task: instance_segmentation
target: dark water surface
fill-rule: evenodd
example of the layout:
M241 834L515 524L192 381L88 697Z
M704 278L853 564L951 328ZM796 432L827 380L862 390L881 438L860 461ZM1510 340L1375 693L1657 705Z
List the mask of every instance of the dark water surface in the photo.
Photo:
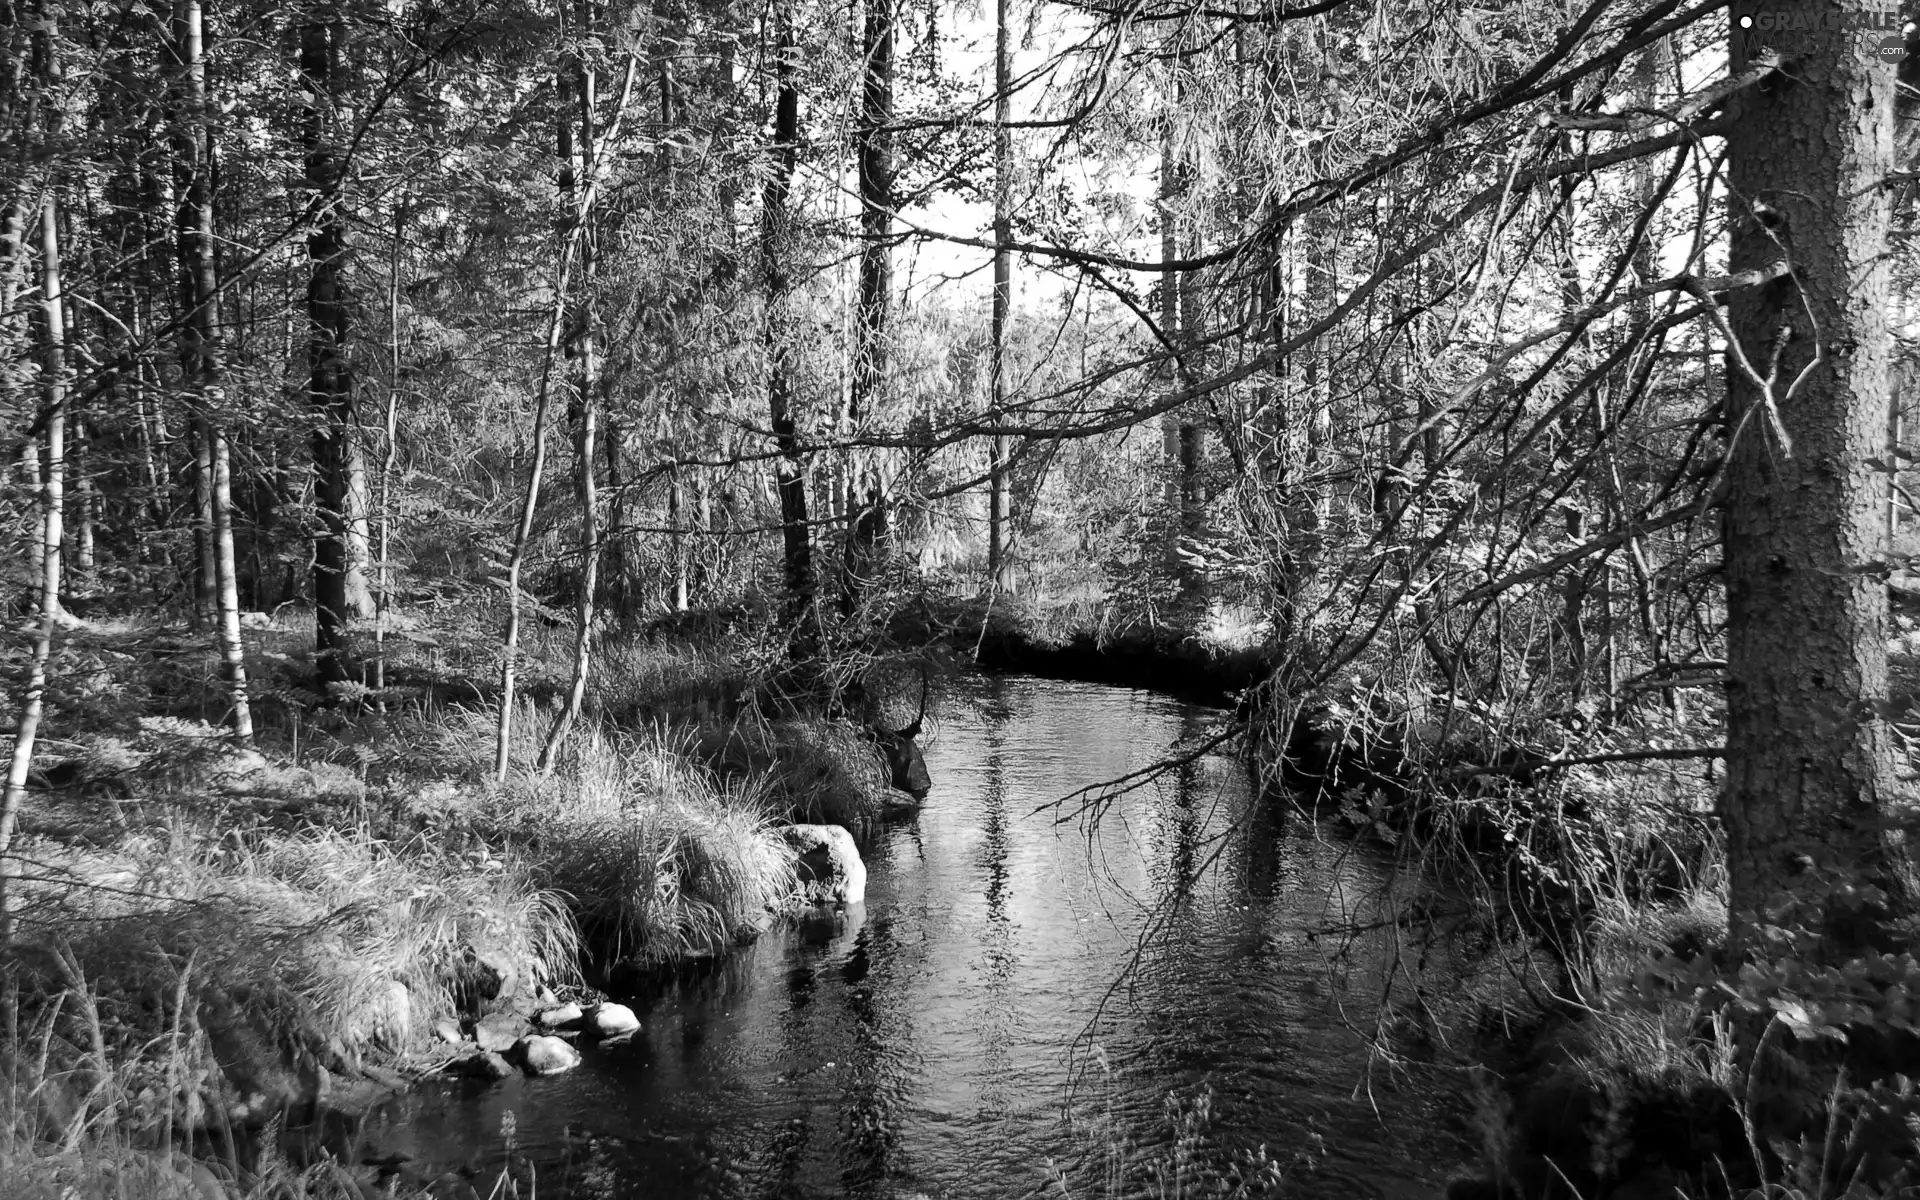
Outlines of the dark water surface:
M1122 689L1019 678L963 680L941 706L925 753L936 785L918 819L885 828L865 851L871 875L865 911L770 934L716 971L635 1006L645 1027L630 1043L587 1049L583 1068L553 1079L434 1083L394 1102L374 1130L380 1144L433 1164L497 1166L508 1140L538 1170L538 1200L641 1197L814 1198L1198 1196L1261 1146L1289 1182L1279 1195L1334 1198L1432 1196L1463 1155L1444 1118L1456 1102L1431 1080L1408 1083L1370 1057L1364 1038L1389 979L1384 934L1345 939L1328 928L1368 919L1387 870L1367 853L1272 804L1253 805L1242 766L1209 755L1112 804L1094 831L1032 811L1081 787L1141 769L1206 727L1208 713L1167 697Z

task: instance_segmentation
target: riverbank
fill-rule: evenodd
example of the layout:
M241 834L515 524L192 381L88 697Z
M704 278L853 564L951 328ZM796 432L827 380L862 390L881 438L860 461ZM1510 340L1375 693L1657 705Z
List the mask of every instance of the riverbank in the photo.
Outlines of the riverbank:
M1073 788L1147 768L1218 719L1195 704L1135 689L970 672L950 679L932 707L927 762L937 786L914 821L884 824L862 848L869 875L865 911L773 931L709 970L684 975L631 1001L644 1027L630 1043L590 1046L579 1072L485 1088L439 1083L407 1099L400 1150L428 1163L472 1159L509 1109L522 1147L542 1157L544 1180L579 1179L576 1197L615 1194L722 1200L743 1195L943 1197L966 1200L1065 1194L1077 1197L1236 1195L1342 1200L1371 1195L1438 1196L1450 1166L1467 1158L1458 1138L1458 1080L1430 1067L1386 1070L1365 1039L1385 985L1406 1000L1405 976L1392 976L1397 933L1373 921L1390 857L1325 835L1315 823L1260 801L1229 748L1113 801L1099 821L1058 828L1044 810Z
M343 1122L410 1078L457 1062L494 1073L545 1013L597 999L611 978L654 979L755 936L796 883L794 851L777 827L795 819L870 830L888 803L887 779L869 743L844 723L765 715L741 703L754 655L716 639L648 638L608 650L596 664L592 710L550 772L534 764L553 711L537 699L517 703L508 778L493 779L488 639L448 621L413 627L389 657L391 687L325 706L302 688L307 630L289 622L249 630L250 667L261 697L257 748L236 751L206 718L218 714L211 648L182 631L93 629L75 634L73 688L50 731L22 828L25 874L12 885L20 965L9 979L13 1072L0 1192L52 1199L102 1161L152 1195L244 1195L274 1170L314 1197L357 1196L384 1168L360 1161ZM1493 938L1542 936L1541 913L1568 913L1532 1005L1414 1030L1482 1081L1473 1120L1485 1145L1483 1171L1453 1194L1549 1196L1562 1173L1621 1200L1690 1176L1686 1164L1740 1151L1782 1176L1781 1160L1728 1135L1729 1102L1744 1076L1727 1055L1714 946L1725 923L1716 864L1678 839L1700 833L1712 788L1696 763L1600 762L1528 774L1491 759L1422 755L1414 720L1354 702L1304 726L1320 746L1317 814L1472 898L1463 927ZM1259 668L1248 647L1139 630L1112 636L1044 612L955 603L896 630L896 644L972 645L983 665L1160 691L1215 704ZM567 648L560 632L533 630L523 679L535 697L558 692ZM1282 740L1266 738L1255 756L1279 779ZM1747 987L1742 1003L1768 1004L1765 988Z
M713 956L758 933L799 889L797 849L780 830L794 820L869 827L892 799L874 748L850 725L808 716L721 715L715 702L736 679L736 666L697 644L635 645L607 651L598 663L594 702L550 770L535 764L555 712L540 701L517 700L507 777L491 770L498 707L436 698L460 687L484 695L483 654L452 622L415 625L388 652L389 687L328 705L306 690L302 649L312 636L298 621L254 623L246 642L256 692L254 745L239 749L207 718L219 716L212 646L187 631L97 623L70 636L74 683L49 716L20 822L9 894L15 967L6 977L8 1075L0 1193L26 1197L99 1183L76 1164L116 1163L114 1179L145 1179L133 1194L252 1194L273 1171L299 1196L355 1195L378 1176L338 1133L383 1092L427 1071L496 1064L489 1051L527 1052L523 1042L495 1046L486 1033L572 1000L593 1001L612 973ZM531 633L524 673L537 695L562 676L567 646L558 634ZM602 715L616 703L659 719L621 727Z
M926 598L901 612L891 628L894 639L902 644L937 645L983 670L1157 691L1214 707L1231 706L1234 694L1260 680L1267 668L1258 628L1249 615L1231 611L1213 612L1191 631L1172 624L1117 619L1109 608L1045 603L1024 596L950 597Z

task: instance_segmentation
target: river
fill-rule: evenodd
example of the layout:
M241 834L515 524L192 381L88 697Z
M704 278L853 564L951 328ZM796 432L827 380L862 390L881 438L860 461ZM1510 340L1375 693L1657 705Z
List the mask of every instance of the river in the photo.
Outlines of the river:
M1215 713L1154 693L1013 676L958 680L937 708L925 749L935 788L917 818L885 827L864 850L871 875L865 907L771 933L713 970L634 1003L645 1029L627 1043L587 1048L583 1067L553 1079L433 1082L391 1103L376 1119L378 1142L423 1164L493 1169L509 1151L538 1174L538 1200L868 1197L872 1199L1231 1195L1233 1180L1285 1180L1244 1194L1318 1198L1431 1197L1464 1160L1456 1093L1435 1074L1398 1074L1368 1048L1379 999L1389 988L1391 932L1342 936L1343 926L1372 922L1387 863L1275 802L1256 803L1241 763L1208 754L1111 803L1095 825L1044 808L1079 788L1139 770L1204 733Z

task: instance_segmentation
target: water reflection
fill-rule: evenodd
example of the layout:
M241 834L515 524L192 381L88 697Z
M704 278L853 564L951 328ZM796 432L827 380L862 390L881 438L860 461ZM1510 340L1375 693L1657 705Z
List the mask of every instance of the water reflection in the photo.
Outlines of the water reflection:
M868 846L868 904L767 937L723 970L637 1004L646 1028L630 1044L591 1050L586 1067L558 1079L429 1088L388 1114L396 1148L448 1162L498 1152L497 1128L511 1110L520 1147L542 1161L541 1200L593 1197L1014 1197L1047 1195L1056 1171L1078 1196L1145 1193L1152 1170L1182 1156L1193 1172L1218 1174L1263 1145L1292 1172L1287 1195L1345 1198L1419 1193L1460 1158L1428 1102L1375 1073L1359 1036L1389 981L1377 941L1362 937L1334 971L1313 931L1340 919L1382 881L1380 865L1253 796L1235 762L1203 755L1115 802L1097 827L1057 826L1042 806L1089 784L1140 769L1206 733L1209 714L1161 697L1108 688L1016 679L974 679L947 700L926 753L938 785L919 816ZM1188 1105L1211 1088L1209 1121L1179 1146L1165 1104L1171 1090Z
M1010 914L1009 825L1006 761L1006 726L1013 716L1005 698L1007 680L997 677L990 680L985 702L980 706L981 734L986 749L982 789L978 799L982 836L974 855L984 902L984 927L980 936L981 1018L987 1033L983 1043L983 1082L981 1110L1002 1113L1013 1107L1019 1079L1005 1050L1017 1021L1019 1000L1016 988L1018 957Z

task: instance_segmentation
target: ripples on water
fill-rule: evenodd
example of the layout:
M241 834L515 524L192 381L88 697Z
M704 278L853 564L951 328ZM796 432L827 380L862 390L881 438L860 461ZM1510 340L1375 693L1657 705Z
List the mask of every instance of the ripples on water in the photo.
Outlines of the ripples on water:
M1205 729L1210 714L1170 698L1122 689L1017 678L963 680L945 701L925 751L936 785L918 819L884 829L866 851L871 876L865 908L770 934L714 972L636 1006L646 1026L630 1043L587 1049L586 1065L566 1076L501 1084L435 1083L395 1102L381 1118L380 1143L436 1163L498 1164L508 1142L538 1170L540 1200L643 1197L869 1198L1061 1196L1200 1196L1195 1181L1244 1173L1264 1145L1268 1171L1286 1176L1283 1196L1340 1198L1429 1196L1462 1155L1438 1118L1432 1084L1398 1088L1361 1038L1389 981L1381 941L1321 932L1371 915L1386 872L1376 859L1272 803L1253 805L1242 767L1210 754L1113 803L1094 827L1034 811L1082 787L1139 770Z

